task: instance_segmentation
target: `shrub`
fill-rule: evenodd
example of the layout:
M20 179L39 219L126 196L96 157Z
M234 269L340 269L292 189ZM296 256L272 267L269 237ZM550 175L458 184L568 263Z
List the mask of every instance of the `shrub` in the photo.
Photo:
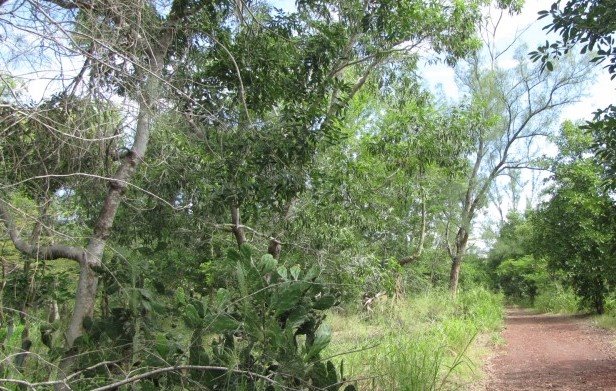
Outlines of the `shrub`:
M544 286L535 300L534 307L544 312L567 313L573 313L577 311L579 307L579 299L570 288L564 288L560 283L553 283L548 285Z
M236 263L237 288L219 289L212 300L179 298L186 326L194 331L191 340L189 363L196 365L221 366L231 369L224 376L195 372L192 378L208 388L225 390L296 388L338 390L343 383L341 379L343 368L337 369L331 360L321 360L321 353L331 341L331 328L323 323L326 311L338 302L337 294L319 281L319 270L316 266L304 271L297 265L290 267L280 264L268 253L258 260L253 258L249 247L244 246L238 251L230 251L226 261ZM212 342L208 350L203 342L206 338ZM352 390L354 386L347 386L344 390Z

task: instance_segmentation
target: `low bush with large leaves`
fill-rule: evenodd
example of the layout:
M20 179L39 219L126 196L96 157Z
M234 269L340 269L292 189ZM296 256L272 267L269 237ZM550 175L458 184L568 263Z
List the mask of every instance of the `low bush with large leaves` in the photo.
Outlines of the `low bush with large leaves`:
M319 280L319 270L316 266L303 271L298 265L290 267L280 264L269 253L258 259L253 258L249 247L244 246L238 251L230 251L226 262L235 262L237 285L233 288L220 288L214 297L201 299L187 298L180 292L177 296L186 326L192 330L189 359L190 364L204 366L222 366L230 369L226 372L193 371L192 378L212 389L260 389L273 390L289 388L304 390L318 389L338 390L344 382L332 362L321 358L321 353L331 340L331 330L323 321L325 317L324 311L338 303L337 294ZM354 387L348 385L345 389L350 391Z

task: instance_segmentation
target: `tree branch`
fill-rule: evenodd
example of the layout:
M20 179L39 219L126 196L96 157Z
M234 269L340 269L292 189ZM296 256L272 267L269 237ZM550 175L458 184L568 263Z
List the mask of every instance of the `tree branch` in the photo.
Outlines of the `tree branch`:
M116 389L121 386L128 384L159 374L170 372L175 372L185 370L217 371L227 372L231 372L239 374L243 374L248 376L266 381L268 383L273 384L283 389L292 390L292 389L281 384L275 380L269 378L269 377L252 372L224 367L214 366L186 365L179 365L175 366L160 368L153 370L104 386L93 389L92 391L103 391Z
M77 247L62 245L53 245L41 246L37 244L31 244L27 241L21 238L19 231L15 225L14 220L9 210L11 206L0 198L0 220L2 220L6 228L10 238L17 250L28 256L38 259L46 260L65 259L69 259L81 263L85 260L85 249L81 247Z

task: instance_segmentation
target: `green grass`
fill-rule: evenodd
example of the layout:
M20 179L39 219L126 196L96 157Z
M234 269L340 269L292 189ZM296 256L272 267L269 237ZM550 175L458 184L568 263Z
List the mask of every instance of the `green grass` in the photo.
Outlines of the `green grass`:
M599 327L606 329L612 330L616 330L616 314L611 313L607 313L609 314L598 315L593 318L593 322Z
M613 293L606 298L605 307L605 313L601 315L596 315L593 319L594 324L602 328L612 330L616 330L616 297Z
M356 382L359 389L380 390L425 390L458 389L478 379L481 352L475 341L477 334L498 331L502 327L503 312L502 297L483 290L478 289L461 293L455 302L447 291L431 291L406 299L385 303L369 314L349 314L333 313L328 319L334 331L332 343L325 355L335 356L338 361L344 361L344 376L348 379L363 379Z

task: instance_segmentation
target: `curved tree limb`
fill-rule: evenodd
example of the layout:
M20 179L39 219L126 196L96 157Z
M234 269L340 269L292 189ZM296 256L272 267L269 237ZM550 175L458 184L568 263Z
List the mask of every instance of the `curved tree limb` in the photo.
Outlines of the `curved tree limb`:
M35 258L44 260L67 259L73 260L79 263L85 262L85 249L81 247L62 245L53 245L41 246L37 244L32 244L22 238L14 222L13 217L10 212L10 205L2 199L0 199L0 219L4 224L11 240L17 249L24 254Z

